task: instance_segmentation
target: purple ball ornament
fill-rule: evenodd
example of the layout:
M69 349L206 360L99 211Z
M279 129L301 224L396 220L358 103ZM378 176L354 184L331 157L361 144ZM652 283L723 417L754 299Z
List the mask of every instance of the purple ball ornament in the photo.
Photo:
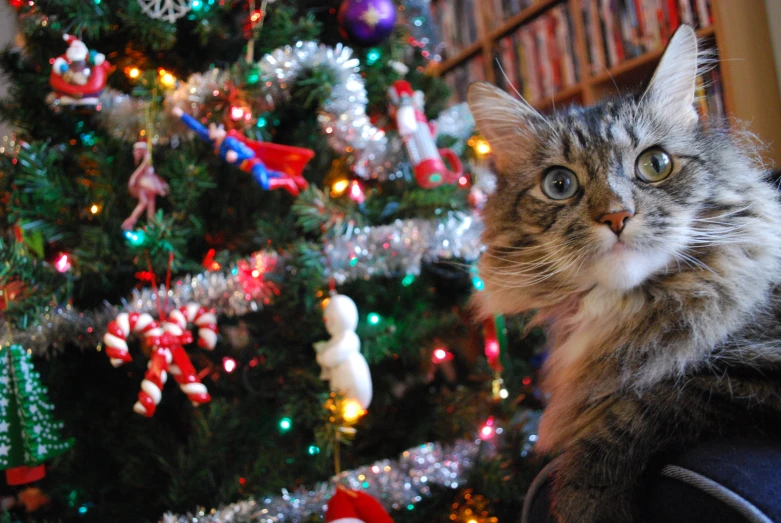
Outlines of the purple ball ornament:
M396 8L392 0L344 0L339 8L338 19L341 34L358 45L367 46L376 45L389 37L393 30L396 19Z

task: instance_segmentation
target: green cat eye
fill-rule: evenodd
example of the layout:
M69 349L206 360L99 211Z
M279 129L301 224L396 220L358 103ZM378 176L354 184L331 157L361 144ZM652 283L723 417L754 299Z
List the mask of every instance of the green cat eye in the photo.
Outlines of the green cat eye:
M563 167L556 166L549 169L545 174L542 181L542 191L548 197L554 200L561 200L570 198L575 195L579 186L578 180L575 174L571 171Z
M657 182L662 180L669 176L673 169L673 165L672 158L663 150L657 147L653 147L646 150L639 155L636 161L636 174L642 180L649 183Z

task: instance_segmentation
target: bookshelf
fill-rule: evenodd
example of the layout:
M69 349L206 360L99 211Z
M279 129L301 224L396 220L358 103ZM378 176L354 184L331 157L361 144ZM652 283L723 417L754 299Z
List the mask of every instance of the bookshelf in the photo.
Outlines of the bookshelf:
M450 34L469 35L443 61L432 63L429 73L449 78L456 91L456 101L463 101L468 83L477 80L486 80L510 90L516 86L537 109L545 111L574 102L590 105L605 97L637 89L647 82L656 66L674 26L683 21L693 22L701 39L716 50L719 62L700 94L705 94L702 111L728 115L748 123L750 129L771 146L764 156L781 166L781 105L769 30L763 2L756 0L432 0L432 16L443 17L436 9L462 9L460 20L468 20L471 27L468 33L449 26ZM570 50L557 55L558 73L540 66L540 33L548 30L547 45ZM536 69L524 64L523 50L537 42ZM576 78L563 70L573 66L563 62L574 61ZM496 64L498 58L509 80ZM612 41L606 38L606 34L619 35ZM524 82L524 73L535 82ZM472 9L474 20L467 16Z

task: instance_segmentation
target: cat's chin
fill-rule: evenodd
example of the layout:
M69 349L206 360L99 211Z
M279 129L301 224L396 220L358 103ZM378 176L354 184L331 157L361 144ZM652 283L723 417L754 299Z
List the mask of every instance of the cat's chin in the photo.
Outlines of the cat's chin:
M615 290L630 290L644 283L647 279L661 271L665 270L669 262L669 256L665 253L644 252L638 251L622 243L618 243L613 247L592 267L592 276L598 285Z

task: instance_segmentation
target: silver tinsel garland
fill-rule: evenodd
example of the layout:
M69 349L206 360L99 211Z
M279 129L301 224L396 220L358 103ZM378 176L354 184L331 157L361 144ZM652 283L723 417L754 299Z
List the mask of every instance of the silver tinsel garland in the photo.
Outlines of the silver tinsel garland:
M431 494L431 486L438 486L454 489L464 485L467 473L472 466L480 448L480 441L459 440L455 444L445 447L436 443L421 445L405 451L398 460L383 460L342 473L312 488L302 488L291 492L283 489L283 495L243 501L212 510L200 509L194 514L181 515L167 514L161 519L161 523L297 523L310 520L312 516L320 516L324 513L328 500L339 484L368 493L377 499L387 508L393 510L412 507Z
M479 239L483 224L474 216L461 213L452 213L444 219L418 219L398 220L390 225L348 229L347 233L327 241L326 250L331 274L339 284L355 279L382 276L419 275L422 261L458 258L470 262L476 260L482 249ZM70 306L52 307L45 310L32 327L13 333L13 340L39 355L54 350L62 350L67 342L83 348L92 348L98 346L107 325L121 311L132 311L157 313L157 292L152 288L134 289L132 295L118 306L108 305L95 311L79 311ZM260 309L272 291L257 287L251 296L241 283L242 272L237 268L226 273L219 272L191 275L175 280L167 293L161 286L159 292L162 300L168 299L169 307L178 307L189 302L195 302L207 308L214 308L219 315L240 316ZM0 343L7 344L11 338L6 325L0 325Z
M322 517L329 499L339 485L368 493L379 501L389 510L413 509L422 499L431 495L431 486L455 489L466 486L468 473L478 460L478 454L489 458L496 454L496 444L491 440L484 442L477 440L458 440L453 445L445 446L438 443L429 443L411 448L401 454L398 460L387 459L341 473L310 488L300 488L294 491L282 490L282 495L242 501L214 509L198 508L195 513L180 515L169 513L160 518L162 523L297 523ZM525 438L521 444L521 457L526 457L536 443L540 419L540 411L521 408L513 417L510 423L512 430L519 430ZM494 438L499 437L505 429L497 426Z
M403 142L397 137L390 139L384 131L374 126L365 112L368 99L364 81L360 74L359 61L353 55L352 49L341 44L331 47L309 41L277 49L267 54L258 62L261 96L247 101L254 114L262 114L290 100L292 86L303 72L315 69L329 69L334 79L331 94L319 109L318 122L332 149L338 153L352 155L352 169L361 178L384 180L396 170L399 159L403 154ZM228 71L214 68L206 72L193 74L185 81L180 81L175 89L166 94L166 107L179 106L198 118L208 100L218 94L228 92L234 83ZM98 114L99 121L116 137L128 141L136 141L141 130L146 128L144 101L107 88L101 96L102 109ZM443 112L435 122L438 134L452 136L458 140L454 148L460 153L474 129L474 122L466 104L460 104ZM193 134L178 121L165 111L154 115L150 126L154 143L176 145L183 139L191 139Z
M390 225L348 229L347 233L330 240L325 245L331 274L339 284L354 279L367 279L378 276L419 275L422 261L458 258L470 262L478 258L483 248L479 240L483 227L477 216L453 213L443 220L409 219L396 221Z
M68 342L85 349L94 348L100 344L107 325L121 311L147 312L157 316L158 292L161 300L165 301L167 296L169 307L178 307L189 302L195 302L207 308L214 308L219 315L238 316L259 310L263 305L264 297L256 294L254 298L247 295L239 279L239 274L205 273L194 276L189 275L173 282L170 290L166 292L162 286L157 292L152 288L135 289L130 298L118 306L108 305L96 311L79 311L70 306L47 308L37 320L35 325L24 330L15 330L9 335L7 325L0 326L0 344L5 345L12 340L39 355L54 351L61 351Z

